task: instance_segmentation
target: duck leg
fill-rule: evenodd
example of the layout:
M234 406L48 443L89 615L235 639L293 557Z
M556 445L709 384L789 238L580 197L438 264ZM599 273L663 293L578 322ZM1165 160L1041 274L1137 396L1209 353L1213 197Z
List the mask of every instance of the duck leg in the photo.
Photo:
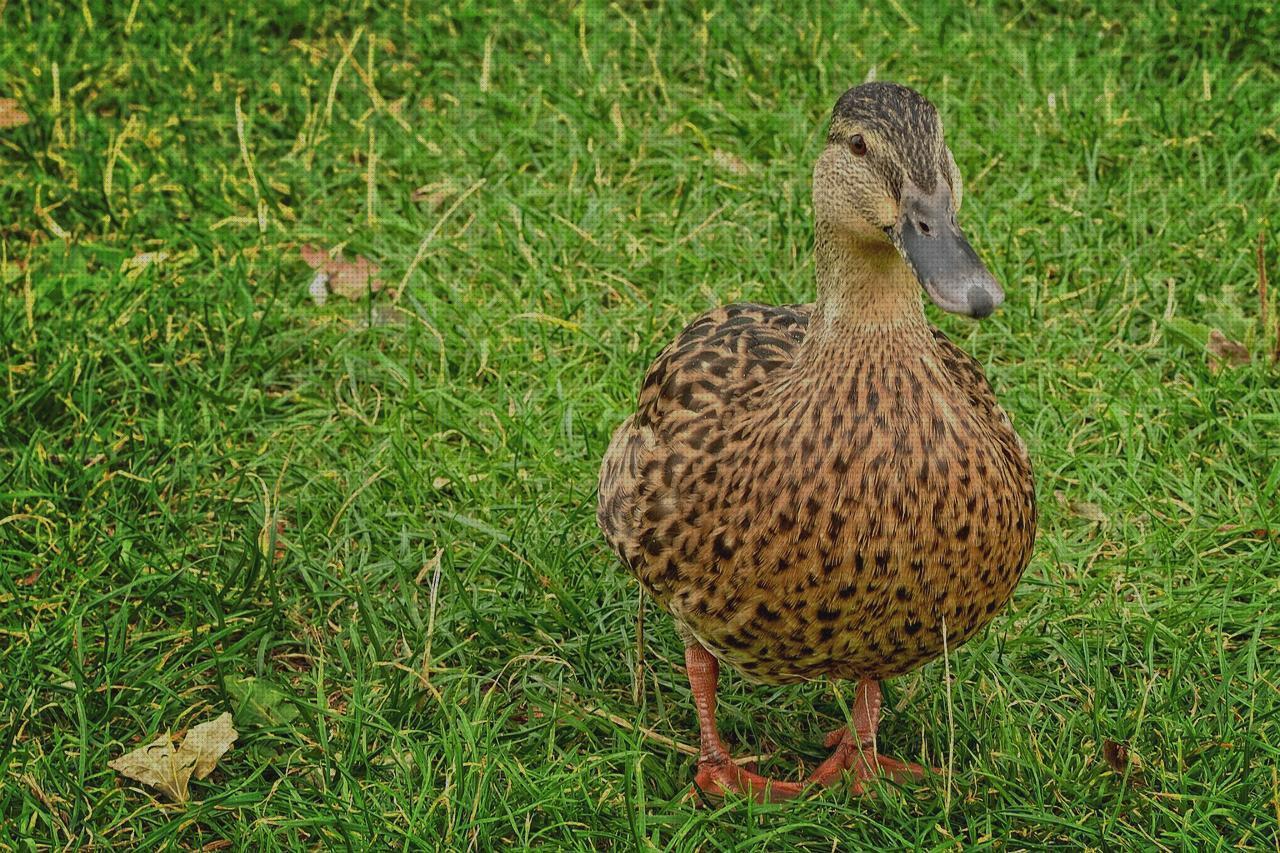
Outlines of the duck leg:
M774 802L792 798L800 794L804 788L803 784L769 779L735 764L728 750L719 735L715 717L719 665L717 659L696 642L690 642L685 651L686 668L698 716L700 732L700 752L694 786L707 795L722 798L727 791L751 797L759 802Z
M852 717L852 728L844 725L827 734L825 745L834 750L831 756L817 768L810 778L809 782L824 785L834 784L846 770L851 773L854 795L860 795L865 791L864 782L882 774L897 782L922 778L929 771L920 765L905 762L878 754L876 743L882 700L879 682L875 680L861 680L858 685Z
M700 752L694 786L705 794L721 799L728 792L751 797L759 802L778 802L796 797L811 785L830 786L840 781L847 771L852 776L853 794L859 795L865 792L865 782L883 774L895 782L922 778L928 771L925 767L877 754L876 743L882 699L878 680L859 681L852 717L852 727L843 726L827 734L825 745L834 751L803 783L781 781L765 777L737 765L719 735L715 717L719 665L717 659L696 642L691 642L685 649L686 668L698 715L700 731Z

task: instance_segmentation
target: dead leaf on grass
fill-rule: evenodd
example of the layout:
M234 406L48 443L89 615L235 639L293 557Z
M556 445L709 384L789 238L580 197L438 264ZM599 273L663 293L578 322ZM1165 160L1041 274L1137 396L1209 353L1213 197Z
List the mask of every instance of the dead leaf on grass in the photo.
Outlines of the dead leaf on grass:
M1210 357L1210 368L1216 370L1224 363L1233 366L1240 366L1250 363L1250 354L1248 350L1243 344L1228 338L1219 329L1212 329L1209 334L1206 348Z
M213 720L196 726L189 730L180 747L176 751L168 733L161 735L149 744L134 750L110 762L108 766L125 776L156 789L173 803L185 803L189 798L188 784L191 777L202 779L208 776L239 735L232 726L231 713L224 713Z
M0 130L22 126L30 122L30 116L23 110L19 106L15 99L6 97L0 97Z
M1123 776L1128 772L1130 784L1137 786L1141 784L1141 763L1139 758L1131 753L1127 744L1109 739L1104 739L1102 745L1103 759L1111 770L1117 774Z
M349 260L340 252L333 254L315 246L303 245L299 250L302 258L316 273L309 286L309 293L316 304L324 304L329 292L350 300L356 300L371 293L381 291L385 285L377 276L380 268L365 257L357 255L353 260Z

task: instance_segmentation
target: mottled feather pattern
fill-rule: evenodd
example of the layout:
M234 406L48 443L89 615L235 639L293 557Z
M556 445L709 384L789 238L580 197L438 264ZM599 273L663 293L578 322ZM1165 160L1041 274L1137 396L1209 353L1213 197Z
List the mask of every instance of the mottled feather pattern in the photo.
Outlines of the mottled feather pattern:
M922 325L914 337L895 336L886 347L873 338L814 337L805 341L813 306L730 305L699 316L656 360L644 380L637 412L616 431L601 469L598 518L607 540L646 589L675 619L682 633L756 681L788 682L828 675L841 678L887 678L910 670L969 639L1007 602L1030 556L1037 516L1028 456L976 362L937 330Z

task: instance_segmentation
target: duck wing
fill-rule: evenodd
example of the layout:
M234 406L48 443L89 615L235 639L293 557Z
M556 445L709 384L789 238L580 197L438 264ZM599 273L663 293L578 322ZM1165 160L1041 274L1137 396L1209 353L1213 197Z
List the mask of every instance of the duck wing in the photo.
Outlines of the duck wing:
M736 418L766 384L792 365L812 313L812 305L771 306L745 303L716 308L696 318L663 351L648 370L641 389L637 411L615 430L600 471L597 519L604 536L623 561L651 592L659 592L661 574L677 571L668 553L685 528L696 524L698 508L683 506L681 485L691 476L715 478L715 461Z

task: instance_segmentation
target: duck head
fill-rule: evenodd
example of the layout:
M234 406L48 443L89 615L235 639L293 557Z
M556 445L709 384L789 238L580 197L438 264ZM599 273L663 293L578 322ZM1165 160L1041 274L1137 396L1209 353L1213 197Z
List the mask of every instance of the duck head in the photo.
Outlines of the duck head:
M1003 291L958 226L956 217L962 198L962 182L954 158L945 143L937 109L917 91L891 83L873 82L845 91L834 108L826 145L815 167L813 201L818 226L839 241L851 241L850 251L868 256L896 250L934 303L949 312L980 318L990 315L1004 301Z

